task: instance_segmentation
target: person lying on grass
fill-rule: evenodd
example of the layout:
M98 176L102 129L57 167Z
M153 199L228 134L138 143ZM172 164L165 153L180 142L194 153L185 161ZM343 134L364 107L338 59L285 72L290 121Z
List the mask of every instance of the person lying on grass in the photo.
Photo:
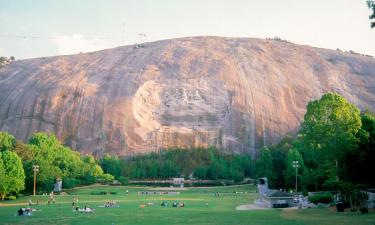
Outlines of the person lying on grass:
M85 205L86 206L82 209L77 206L76 205L75 212L88 213L93 213L94 211L95 210Z
M33 209L29 207L27 208L21 208L17 211L19 216L30 216L33 214L30 212L35 211L37 210L35 209Z

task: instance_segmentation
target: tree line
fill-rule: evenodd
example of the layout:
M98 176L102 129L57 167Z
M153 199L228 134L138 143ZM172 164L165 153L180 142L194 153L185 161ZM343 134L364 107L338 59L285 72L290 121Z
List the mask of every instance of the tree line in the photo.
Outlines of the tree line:
M97 182L110 182L115 178L111 175L104 172L92 155L84 156L77 152L72 150L68 147L62 145L53 134L41 133L36 133L32 135L26 144L17 140L11 135L6 132L0 132L0 195L3 200L7 194L16 194L23 189L25 193L32 193L34 178L33 165L39 165L39 170L37 173L37 183L38 191L40 192L53 190L54 184L58 178L62 179L65 188L71 188L77 185L84 184L91 184Z
M185 149L172 149L125 158L119 158L115 156L105 155L99 162L105 172L112 174L119 179L158 179L182 176L186 178L193 176L194 178L215 180L222 179L230 179L238 182L246 178L252 178L267 177L271 187L279 189L295 189L296 171L292 161L298 161L298 172L297 177L300 190L310 191L329 190L336 190L345 184L360 185L364 187L375 186L375 182L371 173L375 164L375 114L369 111L360 112L358 108L336 93L327 93L319 99L308 103L307 110L299 132L294 137L286 136L277 144L261 148L257 158L253 159L248 154L233 154L220 151L214 147Z
M254 160L247 154L239 154L227 153L214 147L205 148L177 149L166 149L151 153L122 158L106 154L99 160L90 155L82 155L61 144L53 134L39 133L34 134L26 143L22 143L6 132L0 132L0 192L3 197L9 193L15 193L25 189L26 194L32 191L33 177L32 165L40 165L40 170L37 178L39 190L51 190L56 178L62 178L64 187L68 188L83 184L90 184L96 182L109 182L116 179L125 185L129 179L164 179L176 177L216 180L228 179L239 182L246 178L268 177L271 188L293 189L295 184L296 172L292 162L298 161L298 172L297 177L299 190L308 191L339 190L343 191L375 186L372 172L375 164L375 116L373 112L367 111L361 112L358 108L336 93L327 93L319 99L308 103L307 110L299 132L294 136L286 136L277 144L262 148Z
M105 172L112 174L119 180L128 179L165 179L175 177L183 177L187 178L192 177L199 179L217 180L224 179L228 179L236 181L241 181L246 177L250 177L253 169L251 157L245 154L235 154L225 153L214 147L210 147L206 149L204 148L178 149L180 148L170 149L164 149L159 152L155 152L124 158L119 158L115 156L106 155L100 160L100 164Z
M369 111L365 111L361 113L359 109L340 95L332 93L324 94L320 100L312 101L308 104L306 113L299 132L295 138L289 137L284 138L279 144L269 147L264 147L260 152L260 156L257 161L257 165L259 169L257 176L265 176L269 177L272 185L276 188L292 188L295 182L295 168L293 168L293 161L299 161L299 171L298 180L301 184L303 189L310 190L335 189L341 183L346 183L359 184L363 186L375 186L375 181L372 173L375 163L375 114Z

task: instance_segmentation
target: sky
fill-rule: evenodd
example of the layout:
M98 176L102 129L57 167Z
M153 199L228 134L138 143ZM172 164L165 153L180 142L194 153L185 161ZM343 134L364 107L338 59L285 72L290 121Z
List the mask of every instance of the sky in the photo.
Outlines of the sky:
M56 0L0 0L0 56L14 56L19 59L86 52L143 42L190 36L201 36L250 37L263 38L277 36L295 43L300 44L332 49L352 50L364 54L375 55L375 29L370 29L370 23L369 19L370 11L367 7L366 0L189 0ZM138 34L146 34L145 38Z

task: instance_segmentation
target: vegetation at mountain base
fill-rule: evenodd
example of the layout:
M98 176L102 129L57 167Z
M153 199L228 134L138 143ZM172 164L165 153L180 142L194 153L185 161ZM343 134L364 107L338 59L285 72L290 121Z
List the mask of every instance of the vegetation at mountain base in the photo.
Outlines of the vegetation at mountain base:
M12 201L1 202L0 215L2 225L37 225L41 224L66 225L101 225L105 224L172 225L178 224L189 225L226 225L230 224L243 225L331 225L335 224L344 225L373 225L375 216L374 211L367 214L355 213L338 213L330 208L321 208L298 210L282 210L278 209L241 211L235 210L236 206L247 204L257 199L258 195L253 185L240 185L220 187L192 188L188 190L180 190L180 195L166 196L156 196L151 194L145 195L137 194L141 191L150 189L150 187L140 186L114 186L95 185L86 187L78 188L69 191L69 195L55 195L56 204L41 204L32 206L36 211L32 212L32 216L13 216L17 210L30 200L35 203L39 198L39 202L47 202L50 196L24 196ZM78 207L86 205L95 209L94 213L89 214L72 212L72 201L74 197L79 199ZM110 200L115 200L119 207L107 208L99 206ZM172 207L173 202L184 202L186 207ZM333 196L328 194L316 200L323 202ZM167 202L169 207L161 207L161 202ZM221 196L217 197L212 194L220 191ZM95 193L118 193L114 194L99 195ZM147 205L148 201L155 205ZM144 208L139 207L146 204Z
M249 154L239 154L227 153L212 146L208 148L175 149L162 149L158 152L121 158L107 154L97 160L91 155L82 155L61 144L53 134L41 133L36 133L25 143L18 141L11 135L5 132L0 132L0 192L3 198L8 194L15 194L19 192L31 193L33 185L33 165L39 165L40 169L37 175L37 181L38 191L47 191L53 189L53 185L57 178L62 178L64 188L71 188L78 185L91 184L96 182L109 183L115 179L125 185L131 180L159 180L180 177L217 181L224 180L230 180L235 183L241 182L246 178L252 178L267 177L271 188L291 190L295 189L296 175L299 191L339 191L345 199L353 205L359 205L364 196L360 196L367 187L375 186L375 182L371 173L374 169L375 161L375 113L368 111L361 112L358 108L336 93L327 93L317 100L311 101L307 106L307 110L300 130L295 137L287 136L277 144L270 146L264 146L259 152L257 158L252 159ZM298 172L293 165L294 161L298 161Z
M25 185L25 175L22 164L21 160L15 152L9 151L1 151L0 154L0 194L1 200L5 200L4 199L6 195L12 192L18 192L24 189Z
M241 154L233 154L223 153L214 147L210 147L207 149L202 148L182 149L174 149L162 150L158 153L153 153L122 159L112 157L112 164L107 163L109 160L107 155L101 161L101 165L105 171L109 171L113 170L114 165L122 165L120 166L114 166L120 169L121 176L127 177L131 179L165 179L173 177L183 177L188 178L192 176L198 179L215 180L224 179L228 179L236 181L241 181L246 177L250 177L252 172L252 161L249 155ZM117 163L113 162L117 159Z
M70 188L80 184L91 184L97 182L109 182L113 180L113 176L109 174L105 174L95 159L91 156L83 156L67 147L63 146L53 134L41 133L35 133L29 140L27 144L18 141L11 135L5 132L0 132L0 192L3 198L7 194L12 193L16 194L23 189L27 193L32 193L34 178L33 165L39 165L39 170L37 173L37 181L38 191L51 191L57 178L63 179L64 188Z

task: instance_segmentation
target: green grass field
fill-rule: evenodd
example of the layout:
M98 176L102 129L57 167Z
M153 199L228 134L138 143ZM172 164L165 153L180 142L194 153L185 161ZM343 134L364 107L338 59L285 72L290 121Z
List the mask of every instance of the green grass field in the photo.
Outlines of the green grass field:
M23 197L13 201L5 201L0 203L0 225L15 224L88 224L93 225L97 224L134 225L161 225L176 224L180 225L189 224L222 225L275 225L327 225L331 224L346 225L359 225L364 224L375 225L375 213L363 214L350 212L338 213L326 208L322 209L284 210L278 209L243 211L236 211L235 206L252 203L256 196L253 186L241 186L209 188L196 188L184 191L180 191L180 195L137 195L138 191L150 189L146 187L113 187L99 186L75 189L70 195L56 197L57 204L33 206L39 211L33 212L33 216L14 216L21 206L26 206L26 202L30 199L35 202L37 198L47 200L47 196ZM95 213L89 214L73 212L72 207L73 197L79 197L79 207L87 205L95 209ZM103 208L98 206L103 205L106 200L115 200L120 203L120 208ZM94 191L108 191L117 192L117 195L90 195ZM182 208L171 208L173 201L184 201L186 206ZM159 206L164 199L170 204L167 208ZM154 202L154 206L148 206L140 209L140 205L149 203ZM218 191L222 194L216 198L212 193ZM242 194L235 194L234 191L247 192ZM130 194L124 193L127 188Z

